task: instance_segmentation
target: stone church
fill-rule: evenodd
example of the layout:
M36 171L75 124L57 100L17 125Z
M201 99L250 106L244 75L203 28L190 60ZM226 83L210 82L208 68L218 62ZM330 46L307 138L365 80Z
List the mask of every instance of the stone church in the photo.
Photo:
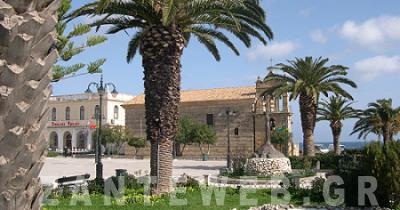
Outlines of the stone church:
M198 122L214 127L217 135L217 143L210 148L209 160L226 159L228 148L228 138L230 139L232 154L244 153L251 154L257 151L264 143L270 130L266 129L266 115L269 115L271 129L287 129L291 134L292 126L292 114L290 110L288 95L284 94L279 97L274 97L267 91L276 84L258 79L255 86L226 88L221 88L198 90L191 90L181 91L180 117L187 116ZM145 128L145 120L144 95L140 95L122 106L126 109L126 126L133 131L134 135L138 137L145 137L146 133ZM188 159L200 159L201 155L200 148L196 145L187 146L181 158ZM139 150L138 157L149 158L149 145L145 148ZM134 155L134 149L129 147L125 149L126 155Z

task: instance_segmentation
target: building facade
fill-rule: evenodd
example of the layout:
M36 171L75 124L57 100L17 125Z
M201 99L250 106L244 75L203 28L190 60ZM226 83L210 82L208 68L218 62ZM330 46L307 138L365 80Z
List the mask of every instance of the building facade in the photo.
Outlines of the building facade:
M227 154L228 137L230 138L232 151L234 153L253 153L259 149L265 142L267 133L266 129L265 114L268 113L273 121L274 128L283 128L291 132L292 122L292 113L290 112L288 96L285 94L279 97L274 97L266 91L274 84L268 84L258 79L256 86L245 87L225 88L181 91L180 117L187 116L198 122L207 124L215 129L217 136L217 143L211 147L209 159L225 159ZM141 137L146 137L146 132L144 99L144 95L139 95L131 101L123 106L126 110L126 126L131 129L136 136ZM201 155L198 145L188 145L183 153L183 158L192 159L199 159ZM138 154L144 157L149 157L149 149L148 147L141 149ZM135 150L125 149L126 154L133 154ZM226 113L232 113L229 118ZM269 107L264 108L265 104ZM268 103L264 102L268 99Z
M49 119L47 127L49 148L54 151L61 152L66 147L72 151L81 152L88 152L94 150L94 142L93 135L96 129L97 124L101 115L103 125L125 125L125 110L121 105L133 99L133 96L125 94L116 94L106 93L103 97L103 103L102 112L100 116L99 97L97 94L89 93L81 94L55 96L50 97L48 106L49 108Z

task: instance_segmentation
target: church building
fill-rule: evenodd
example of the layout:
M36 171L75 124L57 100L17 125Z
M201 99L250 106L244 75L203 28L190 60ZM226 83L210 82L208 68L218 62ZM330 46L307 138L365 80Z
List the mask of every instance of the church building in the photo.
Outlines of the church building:
M265 142L268 134L271 130L266 129L266 119L269 119L270 127L274 129L287 130L290 134L292 130L292 114L290 110L288 96L286 93L278 97L274 97L268 90L276 84L272 82L267 83L258 79L255 86L226 88L221 88L198 90L191 90L181 91L180 117L187 116L200 123L203 123L213 127L217 135L217 143L211 147L209 159L225 159L227 155L228 137L230 141L232 154L244 153L249 154L256 152ZM145 137L146 133L144 95L140 95L122 106L126 109L126 126L132 130L135 136L140 137ZM196 145L188 145L184 152L182 158L189 159L200 159L201 155L200 148ZM149 147L146 148L139 150L138 155L144 158L149 158ZM132 148L125 148L126 155L133 155L135 150ZM264 117L268 114L268 118Z

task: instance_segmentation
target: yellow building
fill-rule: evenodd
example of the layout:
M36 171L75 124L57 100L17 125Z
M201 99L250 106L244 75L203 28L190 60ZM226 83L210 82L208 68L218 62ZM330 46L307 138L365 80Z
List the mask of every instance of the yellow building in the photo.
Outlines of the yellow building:
M97 121L100 117L99 112L99 98L98 94L87 93L83 94L66 95L56 96L52 96L49 101L49 121L47 127L48 134L47 136L50 149L56 151L61 152L65 146L75 152L87 152L93 150L94 143L92 137L96 127ZM119 93L115 95L110 93L106 93L103 98L102 121L103 125L125 125L125 110L121 105L134 98L133 96Z
M266 130L266 120L265 113L270 114L273 126L278 129L286 129L292 133L292 114L290 110L288 97L286 93L280 97L274 97L265 92L275 84L270 82L268 83L258 80L255 86L245 87L221 88L201 90L189 90L181 92L180 116L188 116L197 122L207 124L215 129L217 136L217 143L211 147L209 155L210 159L222 159L226 158L227 152L228 136L229 136L233 153L254 153L266 142L266 134L271 131ZM136 136L146 137L145 109L144 105L145 99L143 93L127 103L123 105L126 110L126 126L133 131ZM181 158L196 159L201 157L199 148L195 145L188 145ZM138 156L149 157L150 152L148 147L139 151ZM135 154L135 149L126 149L126 154ZM226 114L228 110L234 112L234 116L228 118ZM288 149L290 154L296 154L291 144ZM267 103L267 111L263 106L263 101ZM230 127L228 131L228 119Z

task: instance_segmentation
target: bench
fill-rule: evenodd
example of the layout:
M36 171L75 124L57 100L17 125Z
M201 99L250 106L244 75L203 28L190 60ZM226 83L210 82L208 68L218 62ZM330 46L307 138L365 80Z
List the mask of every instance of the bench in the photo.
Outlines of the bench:
M80 187L87 184L88 179L90 178L90 174L82 174L84 175L70 176L66 177L66 176L63 177L55 180L55 182L59 185L57 186L61 188L65 187L70 188Z

